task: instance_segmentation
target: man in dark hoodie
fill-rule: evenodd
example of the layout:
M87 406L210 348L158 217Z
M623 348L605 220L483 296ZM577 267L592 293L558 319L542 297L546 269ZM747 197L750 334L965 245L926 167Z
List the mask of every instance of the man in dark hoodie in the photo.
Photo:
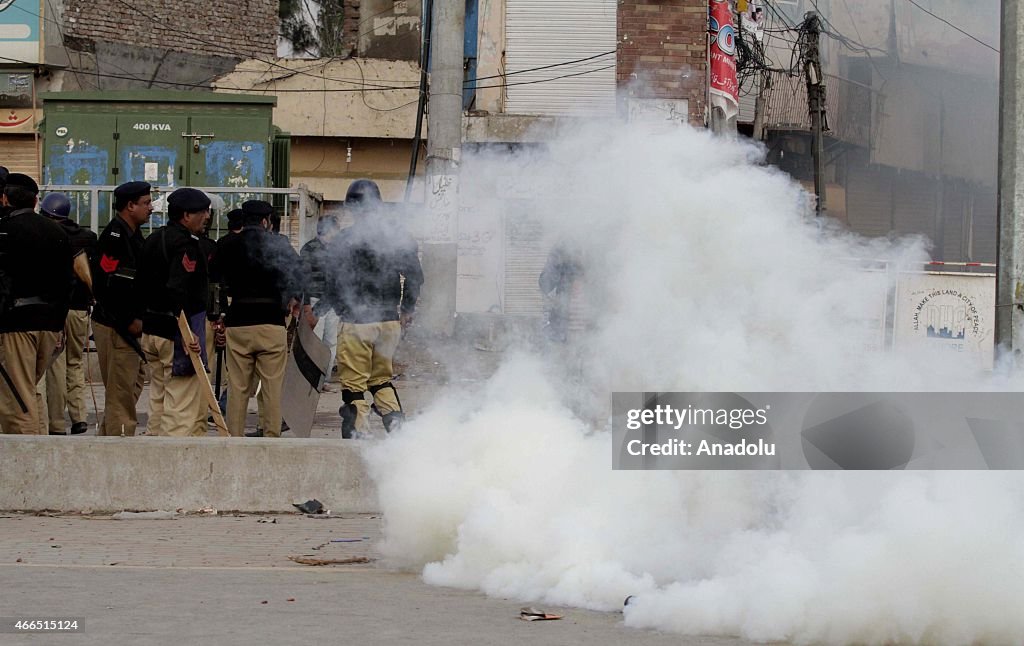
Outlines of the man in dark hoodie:
M89 310L92 299L92 289L89 262L95 252L98 236L89 229L81 227L70 218L71 203L67 196L61 193L49 193L40 202L40 213L59 224L67 234L72 245L73 266L81 268L76 274L69 310L64 328L65 350L52 364L46 375L46 394L50 435L65 435L64 412L66 408L71 421L70 434L83 434L87 429L85 399L84 349L89 333Z
M61 347L72 285L72 255L70 239L61 226L35 212L39 187L31 177L11 172L3 189L2 206L11 208L0 216L0 369L0 425L5 433L36 434L43 432L41 398L36 396L36 387Z

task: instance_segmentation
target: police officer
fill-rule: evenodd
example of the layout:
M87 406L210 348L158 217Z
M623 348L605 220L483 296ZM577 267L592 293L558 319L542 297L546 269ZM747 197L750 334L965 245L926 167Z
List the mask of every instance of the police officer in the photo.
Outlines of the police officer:
M204 378L196 374L186 348L201 355L206 365L205 330L209 278L207 261L198 240L210 217L210 199L204 192L191 188L179 188L168 196L168 224L149 235L142 252L139 282L144 305L143 322L143 347L151 369L149 435L185 436L205 434L206 404L203 396ZM187 316L194 340L182 339L177 318L183 313Z
M279 436L282 422L281 399L287 355L287 333L285 322L290 309L301 292L303 281L299 257L284 237L268 231L272 205L263 201L251 200L243 204L243 226L240 232L225 239L218 249L216 273L220 276L231 302L225 318L229 380L230 386L227 411L227 424L232 435L241 436L244 431L248 399L257 378L262 382L261 394L265 394L265 425L262 431L269 436Z
M43 433L41 402L36 393L36 388L61 346L72 286L72 249L70 240L60 225L36 213L38 186L32 178L17 172L7 176L1 200L5 210L0 218L0 378L0 425L5 433L26 434Z
M74 288L71 296L70 307L64 328L65 350L53 363L47 372L45 385L50 435L65 435L64 412L66 408L71 420L70 434L81 434L87 431L85 400L84 347L89 334L89 309L92 298L91 276L88 267L89 260L94 254L97 241L97 235L89 229L81 227L69 218L71 203L67 196L61 193L48 193L40 203L40 213L58 223L69 236L73 255L73 267L77 268Z
M93 332L101 376L105 389L105 409L99 435L134 435L137 425L136 407L145 378L140 341L142 330L142 308L135 283L144 239L140 228L149 221L152 210L151 186L145 182L128 182L114 189L114 207L116 214L100 234L91 267L94 284Z
M373 395L375 413L381 415L386 429L390 431L404 418L397 391L392 383L393 357L401 337L402 329L410 323L423 281L423 275L415 240L393 222L385 213L379 189L373 181L362 179L351 183L346 195L345 207L353 216L354 224L339 232L331 244L331 270L328 280L328 296L341 321L338 345L338 358L344 404L339 410L342 420L342 438L351 438L364 432L370 407L364 396L367 390Z
M249 396L257 395L258 418L257 429L254 433L246 433L247 436L263 436L263 430L266 426L266 394L264 390L260 389L258 381L251 385ZM240 207L227 212L228 228L229 232L217 241L218 250L233 236L241 232L243 225L244 212ZM218 343L226 357L226 339L224 335L223 325L220 325L219 330L222 340ZM221 312L226 312L227 306L227 294L226 290L221 289ZM226 411L226 404L229 387L222 390L221 401L222 410ZM220 278L211 270L211 281L221 283Z

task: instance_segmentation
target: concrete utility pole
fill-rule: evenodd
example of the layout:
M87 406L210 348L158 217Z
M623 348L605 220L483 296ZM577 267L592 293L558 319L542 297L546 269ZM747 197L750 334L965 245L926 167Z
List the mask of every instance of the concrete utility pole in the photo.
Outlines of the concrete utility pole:
M826 193L824 175L823 131L828 129L825 111L826 106L824 77L821 70L819 44L820 40L820 20L815 12L808 12L801 35L802 40L801 49L805 66L805 74L807 98L812 131L812 152L816 201L816 216L824 215L826 208Z
M998 188L998 212L997 217L998 241L995 343L1018 356L1024 346L1020 326L1024 312L1019 304L1024 302L1024 220L1020 217L1024 202L1024 103L1024 68L1018 64L1024 49L1024 15L1017 0L1002 0L1000 102Z
M432 11L431 60L426 171L426 196L422 251L425 280L417 318L420 324L428 333L449 336L453 333L456 307L457 253L459 201L459 165L461 156L464 61L465 0L434 0Z

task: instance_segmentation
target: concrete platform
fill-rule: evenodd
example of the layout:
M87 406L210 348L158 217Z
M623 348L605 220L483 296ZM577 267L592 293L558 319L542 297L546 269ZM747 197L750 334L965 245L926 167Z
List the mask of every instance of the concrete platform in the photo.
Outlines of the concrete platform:
M248 438L82 437L62 440L48 436L0 435L0 510L43 510L104 512L126 510L178 510L194 511L211 507L221 511L262 512L295 511L291 504L315 498L333 512L368 513L377 510L376 494L361 457L364 442L333 439Z

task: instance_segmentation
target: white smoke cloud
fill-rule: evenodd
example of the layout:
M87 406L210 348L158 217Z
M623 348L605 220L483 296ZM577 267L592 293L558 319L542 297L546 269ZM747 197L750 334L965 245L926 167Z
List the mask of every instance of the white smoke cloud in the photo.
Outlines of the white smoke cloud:
M476 392L451 392L367 455L386 522L382 552L397 566L421 569L427 583L482 590L491 595L604 610L619 610L628 594L635 598L624 610L626 625L697 634L737 635L756 640L841 643L932 642L1019 642L1024 636L1024 542L1024 481L998 473L888 473L612 472L610 435L600 428L610 390L776 391L985 389L991 382L948 358L864 352L863 321L887 289L885 275L864 272L846 259L870 258L912 263L926 258L924 240L866 241L806 218L802 191L780 172L760 164L760 148L687 129L656 133L637 127L583 133L554 145L546 158L467 161L463 181L486 185L515 172L550 178L571 198L535 203L552 236L579 249L586 265L595 327L568 368L547 356L512 352L497 374ZM569 391L581 380L591 398Z

